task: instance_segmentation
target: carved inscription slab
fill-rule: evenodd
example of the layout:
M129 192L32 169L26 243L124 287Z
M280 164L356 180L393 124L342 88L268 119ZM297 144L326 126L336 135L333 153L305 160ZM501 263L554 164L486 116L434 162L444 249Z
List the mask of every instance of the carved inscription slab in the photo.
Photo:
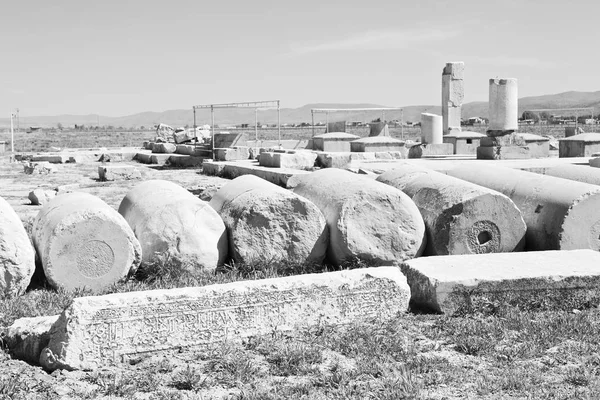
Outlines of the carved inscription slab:
M228 340L238 340L244 337L269 333L275 330L289 330L301 327L322 324L345 324L372 318L388 320L407 310L410 293L404 276L397 267L379 267L346 271L307 275L188 288L114 294L102 296L76 298L71 306L64 311L52 329L50 343L42 352L40 363L47 369L91 369L123 361L128 357L136 354L182 347L207 345Z

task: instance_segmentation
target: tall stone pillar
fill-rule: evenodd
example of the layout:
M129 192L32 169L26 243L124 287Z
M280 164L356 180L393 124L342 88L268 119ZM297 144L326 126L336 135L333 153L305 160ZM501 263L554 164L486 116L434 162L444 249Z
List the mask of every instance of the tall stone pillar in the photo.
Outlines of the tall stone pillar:
M439 144L443 143L443 120L442 116L437 115L428 113L421 113L421 142L425 144Z
M512 78L502 79L495 78L489 80L489 115L490 121L489 130L497 134L491 136L498 136L498 133L508 134L518 130L518 92L517 79Z
M461 109L464 97L464 62L452 62L445 65L442 76L442 106L443 128L443 134L446 135L451 133L450 131L461 131Z

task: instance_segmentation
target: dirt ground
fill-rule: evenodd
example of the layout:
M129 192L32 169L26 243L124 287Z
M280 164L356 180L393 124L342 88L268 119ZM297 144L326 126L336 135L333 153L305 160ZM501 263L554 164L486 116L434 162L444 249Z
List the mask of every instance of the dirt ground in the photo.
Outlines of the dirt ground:
M91 164L78 164L74 163L56 164L57 172L49 174L25 174L23 164L19 162L9 162L8 155L0 158L0 194L15 210L22 220L26 222L37 214L42 206L33 206L28 198L29 192L39 188L47 190L60 189L85 192L97 196L116 209L128 191L141 180L103 182L99 181L98 168L103 163L99 162ZM160 179L174 182L205 199L209 198L213 192L225 184L228 180L216 177L202 175L199 168L179 169L142 164L133 161L127 162L112 163L116 165L133 165L140 170L143 180Z

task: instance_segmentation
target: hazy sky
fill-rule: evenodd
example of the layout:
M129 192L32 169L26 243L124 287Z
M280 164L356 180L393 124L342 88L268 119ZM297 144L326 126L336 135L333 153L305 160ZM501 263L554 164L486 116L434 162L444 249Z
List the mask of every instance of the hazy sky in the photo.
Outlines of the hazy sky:
M19 108L22 116L65 114L95 114L119 116L138 112L188 108L195 104L280 99L283 108L319 102L374 103L390 106L441 104L441 71L447 61L465 61L465 102L487 100L489 77L513 77L519 79L519 97L571 91L600 91L599 48L600 1L504 0L392 0L386 1L276 0L205 1L197 0L144 1L140 0L30 0L4 2L0 27L0 48L3 54L0 69L0 111L7 116L11 108Z

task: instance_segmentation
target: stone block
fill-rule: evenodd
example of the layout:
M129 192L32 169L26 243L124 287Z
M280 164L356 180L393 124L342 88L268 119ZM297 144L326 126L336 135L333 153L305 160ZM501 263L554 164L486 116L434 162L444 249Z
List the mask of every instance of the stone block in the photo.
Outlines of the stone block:
M213 148L227 148L241 145L245 145L247 141L247 135L243 133L215 133L213 141Z
M136 167L127 165L119 166L111 166L103 165L98 167L99 180L102 181L130 180L135 179L141 179L141 173Z
M260 165L266 167L300 169L313 169L317 157L316 153L305 151L302 152L290 153L265 152L260 154L258 160Z
M464 78L464 62L449 62L451 63L446 63L446 65L443 70L443 75L448 75L452 78L450 79L459 80L463 80Z
M91 370L104 366L110 366L151 352L178 348L215 346L227 341L240 341L247 337L268 334L278 331L295 331L325 323L333 325L350 324L375 318L382 324L397 317L407 309L409 293L406 279L397 267L379 267L260 280L254 280L198 287L113 294L101 296L75 298L51 329L49 345L40 354L40 363L47 371L60 368Z
M170 154L175 153L176 149L176 145L172 143L155 143L152 149L152 153L166 154Z
M250 157L250 147L240 146L241 147L225 148L214 148L214 161L225 161L244 160L248 160Z
M535 158L529 146L479 146L477 149L477 159L503 160L526 159Z
M570 251L549 251L429 257L405 261L401 267L411 288L411 308L452 315L469 313L475 311L506 304L526 309L537 304L547 310L570 310L585 307L600 305L600 253L592 250L572 250Z
M398 151L403 151L405 148L405 142L388 136L377 136L373 137L368 137L355 140L350 143L352 153L353 152L375 152Z
M589 163L590 166L596 168L600 168L600 157L593 157L595 158L590 158Z
M176 147L175 153L185 155L192 155L194 152L196 146L192 145L184 144L177 144Z
M220 162L216 162L211 160L207 160L202 163L202 173L206 175L213 176L221 176L223 170L225 166L225 164Z
M207 158L203 157L191 156L175 154L170 156L168 160L168 164L173 167L187 168L190 167L200 167Z
M351 150L350 142L360 138L359 136L346 133L337 133L334 132L315 136L313 139L314 150L329 152L350 152Z
M22 360L34 365L38 364L40 355L43 349L47 347L50 339L49 333L53 324L58 320L58 315L48 316L26 318L21 318L15 321L7 330L4 339L6 347L13 358Z
M411 146L408 151L408 158L420 158L436 156L443 156L452 155L454 152L454 146L450 143L441 143L437 144L423 144Z
M31 161L34 162L48 162L54 164L60 164L65 163L69 161L69 157L68 155L56 154L45 154L47 155L41 154L43 155L36 155L32 156Z
M388 125L384 122L375 122L369 124L370 128L370 130L369 137L382 136L390 136L389 129Z
M53 190L46 190L38 188L34 190L29 193L28 198L32 205L43 205L47 203L57 195L57 191Z

